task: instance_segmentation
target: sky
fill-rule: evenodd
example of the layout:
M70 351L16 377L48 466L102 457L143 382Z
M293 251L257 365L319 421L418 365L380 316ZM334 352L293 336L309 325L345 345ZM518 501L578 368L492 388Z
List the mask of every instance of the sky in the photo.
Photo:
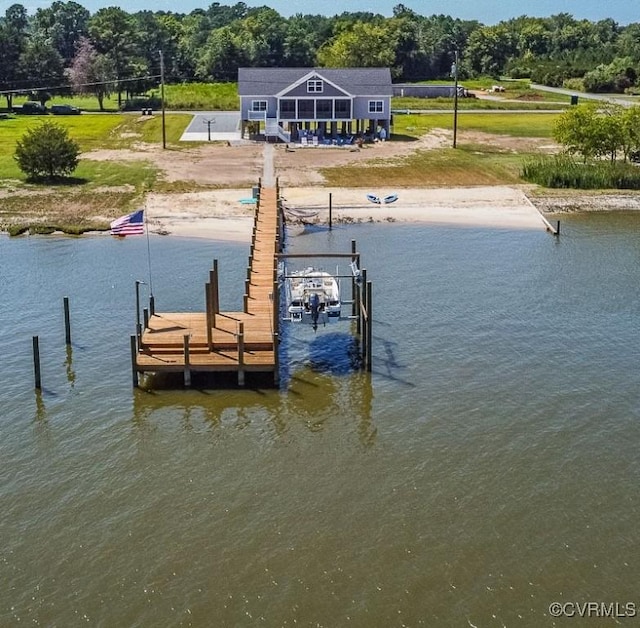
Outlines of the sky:
M450 2L431 0L404 0L404 5L423 15L443 14L467 20L477 20L487 26L517 16L544 17L560 13L568 13L577 19L596 21L607 18L612 18L621 25L640 21L640 12L638 0L483 0L457 0ZM390 16L393 8L401 0L244 0L248 6L269 6L287 18L295 13L335 15L343 12L370 11ZM208 8L212 0L154 0L75 0L93 13L100 8L108 6L119 6L128 12L143 10L163 10L187 13L196 8ZM4 12L11 4L20 3L32 14L38 9L50 6L53 0L0 0L0 13ZM233 5L238 0L219 0L220 4Z

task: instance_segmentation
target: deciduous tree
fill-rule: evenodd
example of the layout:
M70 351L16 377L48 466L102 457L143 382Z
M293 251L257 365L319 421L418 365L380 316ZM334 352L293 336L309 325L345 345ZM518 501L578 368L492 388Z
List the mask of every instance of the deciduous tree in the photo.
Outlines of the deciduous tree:
M96 51L88 38L82 38L79 42L75 56L70 67L66 72L76 93L83 93L94 94L98 100L100 110L104 111L104 98L112 93L116 76L116 71L112 60Z

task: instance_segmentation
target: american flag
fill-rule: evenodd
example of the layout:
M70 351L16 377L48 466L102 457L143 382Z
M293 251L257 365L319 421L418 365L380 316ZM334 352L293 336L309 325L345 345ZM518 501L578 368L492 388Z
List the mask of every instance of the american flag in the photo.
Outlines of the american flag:
M123 236L130 235L139 235L144 234L144 210L141 209L133 213L121 217L110 223L111 235Z

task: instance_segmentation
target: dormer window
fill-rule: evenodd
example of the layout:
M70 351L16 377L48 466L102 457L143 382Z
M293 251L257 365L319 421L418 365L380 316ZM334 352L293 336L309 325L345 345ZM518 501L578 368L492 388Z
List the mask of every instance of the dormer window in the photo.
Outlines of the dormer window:
M307 82L307 93L323 93L323 81L320 79L309 79Z

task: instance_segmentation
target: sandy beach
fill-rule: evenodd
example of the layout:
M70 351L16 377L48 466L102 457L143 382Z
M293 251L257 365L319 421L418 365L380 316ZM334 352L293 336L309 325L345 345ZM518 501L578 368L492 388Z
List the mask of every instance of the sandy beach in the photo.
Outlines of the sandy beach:
M327 225L329 218L329 194L332 202L332 219L334 223L406 222L442 224L503 229L546 229L544 218L521 189L503 186L447 189L435 188L388 189L380 188L374 191L381 198L390 194L397 194L398 200L390 204L374 204L368 200L366 191L361 188L346 188L294 187L281 190L285 207L318 213L309 222ZM157 234L239 241L249 241L255 205L240 202L251 197L251 189L239 188L195 192L178 195L150 193L146 199L147 217L151 232Z

